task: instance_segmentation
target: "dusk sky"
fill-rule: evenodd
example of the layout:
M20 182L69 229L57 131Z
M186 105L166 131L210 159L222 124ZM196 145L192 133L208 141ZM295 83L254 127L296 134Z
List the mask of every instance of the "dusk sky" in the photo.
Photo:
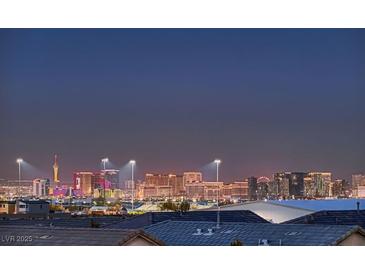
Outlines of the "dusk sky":
M240 180L249 176L269 176L278 171L333 171L334 177L350 179L351 174L365 171L365 30L307 29L271 30L249 29L169 29L165 30L113 29L64 29L32 30L0 29L0 178L17 178L16 158L21 157L33 166L32 172L23 171L27 180L35 176L51 176L54 153L59 154L60 176L63 181L70 181L74 170L99 170L101 157L109 157L115 167L123 167L131 158L137 161L138 179L142 179L145 172L178 172L202 169L209 180L214 178L214 169L207 170L207 164L217 158L222 159L221 173L224 180Z

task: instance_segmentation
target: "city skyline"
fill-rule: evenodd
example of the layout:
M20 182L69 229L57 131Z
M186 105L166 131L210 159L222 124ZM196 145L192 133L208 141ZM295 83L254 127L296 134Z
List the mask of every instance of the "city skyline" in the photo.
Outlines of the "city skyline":
M137 176L141 177L145 172L178 173L191 170L200 170L217 157L223 160L221 175L224 181L232 181L253 175L268 176L280 171L331 171L336 178L351 179L351 175L364 172L365 153L363 117L365 117L364 100L365 45L364 30L307 29L279 30L252 29L238 30L92 30L43 30L1 30L0 51L0 178L17 178L16 158L21 157L36 168L51 175L54 154L59 155L59 174L61 180L70 181L75 170L99 170L101 157L109 157L118 169L132 158L137 160Z
M224 162L220 159L216 159L198 168L192 168L187 170L177 169L160 171L162 170L151 170L146 167L137 169L137 162L134 160L129 160L122 166L118 165L114 162L109 160L109 158L102 158L98 166L100 167L92 168L84 168L72 170L71 175L62 176L61 172L61 179L59 176L58 154L53 160L57 162L52 163L50 171L42 170L34 166L22 158L18 158L15 162L17 167L16 169L18 175L19 161L21 161L22 179L27 180L32 180L36 178L46 178L55 183L68 184L74 182L74 174L80 172L84 172L99 173L104 171L118 171L120 181L122 182L131 180L131 162L133 161L135 172L139 175L135 176L135 180L142 182L147 174L164 174L166 175L171 174L182 175L186 173L201 173L204 179L201 181L212 182L216 180L216 161L220 161L220 165ZM277 170L270 174L252 174L240 176L231 180L225 180L222 175L220 181L225 182L231 182L245 180L249 179L250 177L274 179L276 173L327 173L332 174L333 179L343 179L350 183L353 177L353 176L365 174L364 172L356 172L351 174L349 178L342 178L336 175L336 171L330 170L321 170L317 169L309 170L290 170L287 169L283 170ZM4 178L0 177L3 180L18 180L18 178ZM107 163L104 167L103 159L107 159ZM57 176L57 180L53 179ZM55 172L58 174L55 176Z

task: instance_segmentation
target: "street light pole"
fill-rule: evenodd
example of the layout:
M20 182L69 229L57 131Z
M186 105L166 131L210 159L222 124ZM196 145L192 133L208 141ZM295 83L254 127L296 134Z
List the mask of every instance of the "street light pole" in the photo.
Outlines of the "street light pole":
M132 189L132 196L131 200L132 204L132 212L134 209L134 166L136 163L136 161L134 160L130 160L131 168L131 173Z
M221 162L217 161L216 164L216 182L219 182L219 163Z
M17 193L19 196L20 192L21 178L21 164L23 161L23 159L19 158L15 161L18 163L18 190L17 192L19 193Z
M108 158L104 158L101 160L103 164L104 178L103 188L104 196L103 194L104 198L104 207L106 203L106 186L105 188L106 180L106 164L109 160Z
M217 190L217 226L215 227L220 228L220 214L219 197L219 183L218 185L219 179L219 165L221 164L221 160L217 159L213 162L216 164L216 174Z

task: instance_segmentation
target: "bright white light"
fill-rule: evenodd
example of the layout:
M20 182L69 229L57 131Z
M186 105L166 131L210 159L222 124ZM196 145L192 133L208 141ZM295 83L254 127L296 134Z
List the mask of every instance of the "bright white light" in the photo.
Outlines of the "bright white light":
M220 164L221 162L221 160L219 159L215 159L214 162L216 164Z
M134 160L130 160L130 162L129 163L133 165L137 164L136 163L136 161Z
M19 158L15 161L19 164L23 162L23 159Z
M109 162L109 159L107 158L103 158L101 161L104 163Z

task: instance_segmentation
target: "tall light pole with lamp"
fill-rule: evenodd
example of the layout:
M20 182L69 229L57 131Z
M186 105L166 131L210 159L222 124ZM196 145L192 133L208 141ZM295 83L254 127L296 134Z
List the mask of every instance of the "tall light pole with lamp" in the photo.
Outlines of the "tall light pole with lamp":
M220 228L220 214L219 197L219 183L218 185L219 179L219 167L221 163L221 160L219 159L215 159L214 162L216 165L216 174L217 190L217 226L215 227Z
M132 212L134 209L134 167L136 163L136 161L134 160L130 160L130 162L129 162L131 166L131 173L132 189L132 195L131 199L132 207Z
M110 162L109 161L109 159L107 158L103 158L102 160L101 158L102 165L103 163L104 179L103 188L104 196L103 194L104 198L104 207L106 203L106 186L105 188L106 180L106 163Z
M106 163L110 161L109 160L108 158L103 158L101 161L103 165L103 169L105 172L106 168Z
M20 193L21 177L21 163L23 163L23 159L19 158L16 161L18 165L18 194L17 192L18 196Z

